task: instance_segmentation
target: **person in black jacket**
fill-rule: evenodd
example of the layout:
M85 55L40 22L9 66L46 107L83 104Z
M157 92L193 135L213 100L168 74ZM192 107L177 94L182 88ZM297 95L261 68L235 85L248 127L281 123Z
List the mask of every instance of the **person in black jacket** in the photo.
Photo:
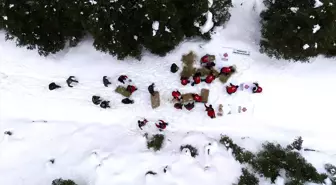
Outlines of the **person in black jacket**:
M78 82L78 81L74 76L70 76L66 81L66 82L68 85L68 86L72 88L74 83L77 84Z
M61 86L56 84L57 83L53 82L49 84L49 90L51 91L56 89L61 88Z
M105 87L107 87L111 84L113 84L108 80L107 76L104 76L103 79L103 83Z

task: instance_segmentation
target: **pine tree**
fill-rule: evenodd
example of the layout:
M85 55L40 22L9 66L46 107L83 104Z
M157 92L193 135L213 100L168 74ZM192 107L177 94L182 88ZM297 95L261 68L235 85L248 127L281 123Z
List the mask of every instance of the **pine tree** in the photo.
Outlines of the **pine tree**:
M61 50L66 46L67 42L71 41L71 46L75 46L84 35L84 30L81 26L80 22L72 17L69 12L74 9L70 7L78 6L76 1L67 1L63 0L47 2L48 1L36 0L27 1L21 0L7 0L4 4L3 14L6 18L2 24L6 32L6 39L15 39L17 46L25 46L29 49L33 49L37 48L40 55L48 56L51 52L53 54Z
M227 22L230 19L231 15L229 11L229 8L232 7L232 1L230 0L213 0L213 3L210 9L213 15L213 18L214 26L220 26Z
M336 25L335 18L335 12L336 6L326 2L323 6L315 8L315 0L275 0L273 1L265 0L266 10L261 13L262 35L262 39L260 42L260 51L267 54L268 56L277 58L278 59L292 59L295 61L301 60L302 61L308 61L310 57L314 57L319 54L334 55L335 49L333 45L335 42L335 29ZM330 0L326 0L325 2L331 1Z
M259 179L253 174L248 171L248 169L244 168L242 170L242 174L239 178L238 184L236 185L258 185L259 183Z
M181 21L177 10L175 6L168 0L153 0L149 1L145 1L144 3L146 19L144 21L142 25L141 33L141 38L143 42L144 47L148 49L153 53L162 56L173 49L181 42L184 37L184 33L181 25ZM157 28L154 27L157 26Z

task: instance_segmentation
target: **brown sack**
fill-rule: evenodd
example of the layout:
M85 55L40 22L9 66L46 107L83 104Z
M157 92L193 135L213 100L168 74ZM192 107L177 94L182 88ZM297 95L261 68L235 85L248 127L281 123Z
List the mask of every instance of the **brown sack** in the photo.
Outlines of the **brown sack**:
M208 101L209 93L209 89L201 89L201 93L202 101L203 103L207 103Z
M125 87L119 85L115 90L115 92L120 94L126 97L130 97L131 95L132 94L128 91L127 90Z
M160 106L160 95L158 91L155 91L154 94L154 96L151 95L151 105L153 109L154 109Z
M193 93L185 93L187 94L182 94L181 97L181 102L182 104L186 104L195 100L193 98Z

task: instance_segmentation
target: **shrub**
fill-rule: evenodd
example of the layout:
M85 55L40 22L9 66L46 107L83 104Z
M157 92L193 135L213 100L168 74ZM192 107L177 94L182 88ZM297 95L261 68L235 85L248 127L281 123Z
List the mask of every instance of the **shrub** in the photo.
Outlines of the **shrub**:
M285 185L302 185L307 182L311 182L315 183L322 184L328 176L322 173L323 174L318 173L316 169L302 157L300 153L293 151L288 148L285 148L278 144L267 142L262 145L262 150L254 154L245 150L237 145L238 144L233 143L232 139L227 136L222 136L220 141L227 149L231 149L233 154L237 161L241 163L245 163L251 166L255 172L263 176L263 177L270 178L273 184L278 176L280 176L280 171L284 171L286 181ZM298 141L298 139L294 141Z
M70 180L64 180L60 178L61 179L56 179L52 181L52 185L77 185L74 181Z
M74 14L79 13L79 9L74 7L79 6L79 1L70 1L64 0L54 1L30 0L32 1L16 0L9 0L2 3L3 9L1 13L5 18L0 26L4 28L6 32L6 39L11 40L15 39L17 46L25 46L29 49L38 49L38 53L45 56L56 53L64 48L69 41L71 47L76 46L79 41L84 37L84 30L80 22Z
M181 153L184 149L188 149L188 151L189 151L191 156L195 158L198 154L198 150L194 147L192 145L186 144L188 145L182 145L180 148Z
M147 147L148 149L153 148L154 151L157 151L161 149L162 147L162 146L164 139L164 135L160 134L156 134L147 141Z
M294 1L290 0L275 0L273 1L265 0L266 10L261 13L262 39L260 42L260 51L267 54L268 56L277 58L278 59L292 59L295 61L308 61L310 57L314 57L319 54L323 54L327 56L336 56L336 22L334 21L336 18L336 5L330 0L325 0L322 6L315 8L315 0L298 0Z
M249 172L248 169L244 168L242 170L242 174L239 178L238 184L236 185L257 185L259 184L259 180L254 174Z

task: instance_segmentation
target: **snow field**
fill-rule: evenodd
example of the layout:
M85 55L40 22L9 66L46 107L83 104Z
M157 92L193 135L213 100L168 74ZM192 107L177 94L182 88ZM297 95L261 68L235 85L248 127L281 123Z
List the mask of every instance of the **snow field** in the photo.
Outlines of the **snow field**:
M336 66L334 61L318 57L312 64L291 63L275 60L259 54L257 44L260 38L258 23L258 14L263 8L261 1L235 1L231 12L232 16L225 28L219 29L211 42L205 44L195 40L185 41L165 57L161 58L145 53L142 62L131 59L119 61L112 57L94 50L91 41L85 41L78 46L46 58L39 57L37 52L15 47L15 43L0 41L0 184L17 185L49 185L54 178L74 179L79 185L135 184L146 185L159 183L165 185L196 184L232 184L239 177L241 165L218 142L221 134L228 134L239 145L253 151L260 149L260 144L267 140L287 145L297 136L302 136L304 140L303 147L315 149L322 152L303 152L304 157L323 173L323 164L328 162L336 165L334 134L334 111L336 90L333 86L335 77ZM225 92L225 86L217 80L211 85L203 84L193 87L180 85L179 75L170 73L170 64L175 63L181 68L181 56L192 50L200 57L207 53L216 55L217 60L226 51L229 55L229 61L216 61L218 67L235 64L238 71L229 81L237 84L258 81L265 91L261 94L250 94L243 91L229 97ZM233 114L213 119L207 117L203 104L197 104L192 111L174 109L170 100L172 91L178 89L182 93L195 92L200 93L201 88L210 88L209 102L213 105L216 111L219 104L246 105L253 107L253 111L246 114ZM163 149L155 153L147 149L143 133L149 130L151 135L159 132L154 127L154 122L159 119L166 120L169 124L164 134L166 138ZM136 103L132 105L125 105L120 102L123 97L113 92L117 84L117 77L122 74L128 75L139 89L131 97ZM161 106L153 110L150 106L150 97L146 87L154 82L161 96ZM196 147L200 155L194 159L179 151L181 144L190 144ZM111 109L102 109L91 102L92 95L99 95L103 98L111 101ZM77 76L79 84L73 88L67 87L65 80L71 75ZM148 118L150 126L141 132L137 126L137 119ZM231 53L233 48L251 51L251 56L236 55ZM65 87L55 91L48 91L48 84L53 81ZM104 87L102 81L103 76L108 76L113 83L109 88ZM157 172L157 176L144 175L149 170ZM13 131L13 136L3 135L4 131ZM210 150L211 155L207 155L208 143L212 143ZM163 167L169 166L167 173L163 173ZM55 159L55 164L50 164L49 159ZM261 184L271 184L262 179ZM38 120L48 120L46 124ZM277 184L281 184L281 178Z

